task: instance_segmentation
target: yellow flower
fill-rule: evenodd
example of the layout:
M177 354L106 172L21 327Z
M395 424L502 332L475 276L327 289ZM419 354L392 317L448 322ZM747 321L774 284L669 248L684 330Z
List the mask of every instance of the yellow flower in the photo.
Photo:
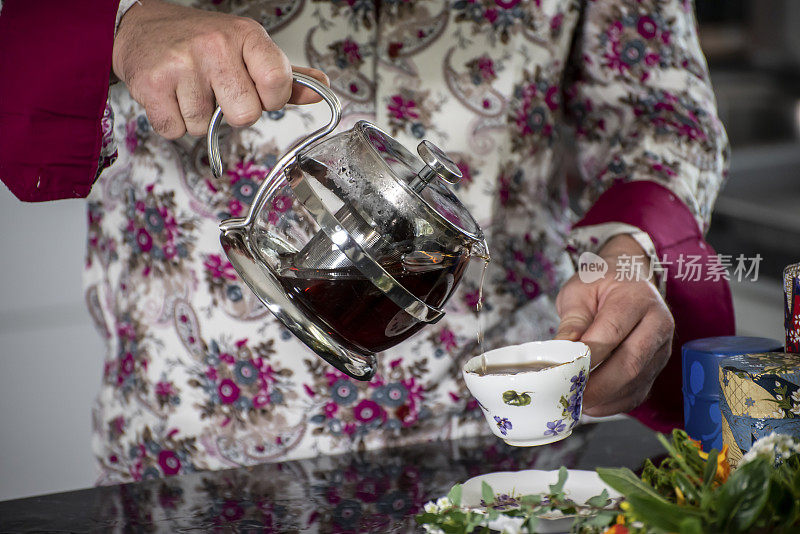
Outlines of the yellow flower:
M724 444L722 450L717 457L717 461L716 480L721 484L725 482L730 474L731 468L728 458L728 444Z
M674 486L674 488L677 498L677 505L681 505L685 504L685 497L683 493L678 486Z

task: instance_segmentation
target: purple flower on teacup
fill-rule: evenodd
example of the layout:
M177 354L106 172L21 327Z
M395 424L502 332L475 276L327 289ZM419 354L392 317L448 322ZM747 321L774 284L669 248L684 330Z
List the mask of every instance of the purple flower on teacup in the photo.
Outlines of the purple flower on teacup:
M546 423L547 429L544 434L546 436L551 436L549 435L555 436L562 432L566 429L566 425L563 423L563 419L555 421Z
M585 386L586 379L585 370L581 369L578 375L571 377L571 383L570 391L574 391L577 389L580 395L583 390Z
M494 419L502 435L506 436L508 430L512 429L512 423L506 418L501 418L497 416L494 416Z

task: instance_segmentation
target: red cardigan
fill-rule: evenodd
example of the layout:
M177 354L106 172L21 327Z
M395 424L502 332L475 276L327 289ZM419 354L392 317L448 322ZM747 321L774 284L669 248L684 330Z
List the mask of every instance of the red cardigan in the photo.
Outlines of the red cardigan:
M87 196L98 172L102 135L100 122L106 105L110 76L115 21L119 0L6 0L0 15L0 179L20 200L41 201Z
M8 0L0 18L0 179L23 201L40 201L87 196L97 174L102 134L100 124L107 98L117 0L83 0L77 3L58 0L37 0L35 8L30 0ZM734 334L733 301L726 281L680 282L671 268L667 283L666 297L675 319L676 329L671 359L657 379L647 400L631 413L650 427L662 431L683 426L680 349L683 343L697 338ZM653 182L641 181L614 185L603 194L577 226L616 221L636 226L651 236L659 256L698 255L707 259L715 254L703 237L689 209L667 189Z

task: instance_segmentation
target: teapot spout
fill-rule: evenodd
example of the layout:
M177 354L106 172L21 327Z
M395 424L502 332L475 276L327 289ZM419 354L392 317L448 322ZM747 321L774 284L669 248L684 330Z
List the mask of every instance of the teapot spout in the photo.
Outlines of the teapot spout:
M491 259L490 257L488 245L485 239L481 239L470 242L469 250L470 256L474 256L484 260L488 263Z

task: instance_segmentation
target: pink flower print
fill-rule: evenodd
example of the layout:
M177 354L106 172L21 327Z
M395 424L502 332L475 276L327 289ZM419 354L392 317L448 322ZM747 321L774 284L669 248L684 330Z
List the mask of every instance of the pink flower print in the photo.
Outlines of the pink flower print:
M118 416L111 421L111 427L116 435L121 435L124 431L125 426L125 422L124 417Z
M354 41L348 38L342 42L342 51L349 63L353 64L357 64L362 61L362 57L360 53L359 45Z
M240 394L240 389L233 380L225 378L221 381L218 387L218 392L220 399L223 404L231 404L239 398Z
M450 351L456 348L458 344L457 343L456 338L454 332L446 328L445 328L440 331L438 338L439 338L439 342L446 351Z
M561 98L559 88L555 86L550 86L547 90L545 94L545 102L550 110L554 111L559 108L561 102Z
M489 56L482 56L477 59L476 66L481 76L485 82L490 82L498 77L494 70L494 63Z
M117 328L117 333L120 338L124 340L134 340L136 336L135 330L130 323L120 323Z
M134 152L138 146L137 125L137 120L136 119L129 121L126 125L125 146L129 152Z
M210 366L205 370L205 375L208 379L212 381L216 381L218 378L218 373L216 368L212 366Z
M231 198L228 203L228 209L232 217L236 217L241 215L244 210L244 206L237 198Z
M364 399L356 405L353 409L354 418L361 423L367 423L378 418L385 418L385 411L375 402L368 399Z
M255 164L251 159L247 161L240 161L235 164L234 168L226 171L226 173L230 178L230 183L234 184L242 179L248 179L254 181L261 179L266 174L267 170L263 167Z
M122 376L126 377L133 373L135 366L133 355L127 352L120 363L120 371Z
M519 4L521 0L495 0L495 4L504 9L510 9L514 7L518 4Z
M334 417L338 410L338 403L330 401L325 404L324 409L325 416L329 419Z
M253 407L257 409L262 408L266 406L270 403L270 397L268 393L261 392L253 397Z
M150 235L144 228L140 228L137 232L136 241L138 245L141 252L149 252L152 248L153 241Z
M287 195L281 195L274 198L272 204L273 209L282 214L292 208L293 202L292 198Z
M174 393L173 386L171 382L165 381L158 381L155 387L155 392L157 396L162 397L171 397Z
M468 307L473 308L477 308L478 303L479 299L479 290L475 289L477 290L465 292L463 298L464 302Z
M647 39L652 39L656 34L657 27L653 19L646 15L642 15L639 19L637 23L637 30L641 36Z
M180 459L177 456L174 451L166 450L161 450L158 457L158 462L164 474L168 476L175 475L180 471L181 465Z
M419 117L419 115L416 110L416 102L410 99L405 99L401 94L396 94L391 97L391 101L388 107L390 114L395 118L400 120L411 119L415 119Z
M235 362L234 356L228 353L221 353L219 357L221 361L231 365Z
M349 422L342 428L342 432L347 435L351 436L357 431L357 427L355 423Z
M213 254L209 254L204 262L204 266L214 279L226 279L234 282L237 278L235 270L231 263L220 256L222 255Z
M472 183L473 181L472 171L468 163L462 160L457 161L457 166L462 175L462 178L460 182L466 185Z
M387 53L390 58L394 59L398 57L400 52L404 46L402 42L389 42Z
M528 299L533 299L537 297L540 293L540 288L538 283L532 279L527 277L523 277L521 283L522 288L523 292Z
M564 16L563 13L558 13L550 20L550 28L551 32L558 32L562 25Z

